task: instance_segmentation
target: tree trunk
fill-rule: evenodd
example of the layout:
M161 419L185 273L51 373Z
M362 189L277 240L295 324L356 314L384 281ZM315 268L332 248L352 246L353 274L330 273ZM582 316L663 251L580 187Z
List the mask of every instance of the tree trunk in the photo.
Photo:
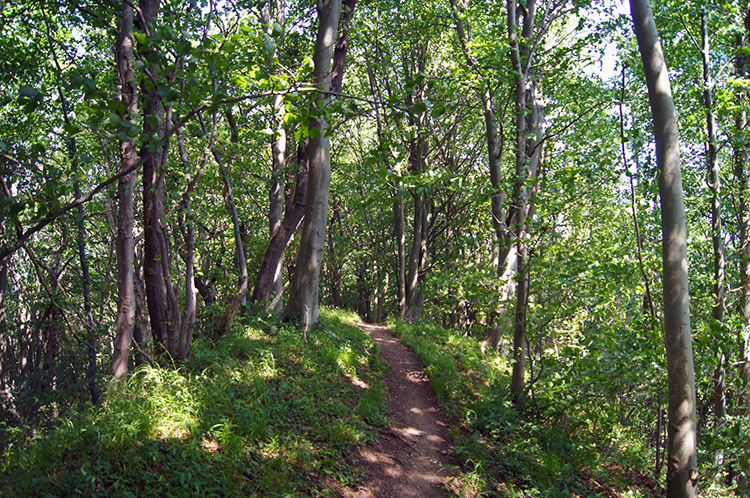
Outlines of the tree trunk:
M136 180L136 172L132 171L118 180L118 231L117 235L118 289L119 293L118 304L117 331L114 343L114 353L112 363L113 374L116 379L121 379L127 376L129 352L133 336L136 308L134 282L133 199ZM133 6L125 0L123 7L117 51L117 61L120 84L119 99L127 111L121 115L121 122L131 122L138 116L137 93L132 66L133 60ZM120 145L120 171L128 170L135 165L137 158L134 140L121 140Z
M668 448L667 497L695 497L698 478L696 404L688 288L686 226L681 175L678 131L667 68L659 41L649 0L630 0L632 19L646 78L654 125L657 164L660 173L659 180L663 244L662 249L663 267L664 323L668 373Z
M273 95L272 114L275 125L275 136L272 145L272 177L269 189L269 241L282 226L284 211L284 176L287 160L287 135L284 123L285 108L282 95ZM269 33L273 32L272 9L276 14L276 21L283 26L286 15L285 1L271 0L261 12L261 21ZM276 267L272 271L273 279L269 296L280 296L283 288L283 249L281 257L275 258ZM276 299L276 305L271 308L277 312L281 309L281 299ZM269 64L273 57L270 53L268 59Z
M718 337L722 333L726 304L725 289L726 285L725 262L725 249L722 231L721 208L721 170L717 153L716 120L713 99L713 83L711 75L710 58L710 41L708 29L708 10L704 9L701 14L701 25L703 84L703 90L704 104L706 113L707 137L706 149L707 153L707 170L708 186L711 193L711 205L713 258L714 266L713 278L714 301L712 309L712 319L711 326L714 332ZM714 415L716 424L721 426L726 415L725 354L723 350L718 353L718 363L714 373ZM723 450L717 450L714 460L717 465L723 465Z
M416 321L419 316L418 308L419 278L420 261L422 245L422 239L425 203L423 194L418 194L415 199L415 207L412 244L408 254L408 270L406 276L406 303L404 315L407 320Z
M212 150L213 155L219 165L226 193L225 202L232 220L235 243L235 254L239 276L238 289L236 293L231 297L224 314L219 324L214 332L214 337L220 336L228 332L232 325L241 307L247 303L248 272L244 248L241 235L239 219L230 180L221 155L218 151Z
M267 248L256 278L252 299L256 303L269 301L273 295L275 282L280 279L284 251L291 241L299 226L305 212L306 201L308 188L308 172L307 143L299 144L297 158L299 169L293 200L285 208L282 223L272 236Z
M513 344L514 366L510 389L514 400L518 405L523 401L526 354L526 321L529 281L527 262L529 255L527 236L527 217L530 211L529 181L535 179L541 163L542 110L537 93L539 89L531 73L534 57L531 40L534 35L536 4L534 0L527 1L525 7L520 10L516 0L508 0L508 30L510 46L510 57L514 75L515 123L515 178L512 204L509 209L506 224L513 239L506 238L506 245L501 251L503 266L502 276L508 276L501 298L511 296L515 290L516 300L514 316L514 337ZM520 12L524 19L520 34L523 41L519 41L519 26ZM509 278L513 267L515 267L515 279Z
M331 176L329 126L325 119L325 112L330 98L326 93L331 87L331 59L341 8L341 0L322 0L319 4L319 23L313 59L314 65L313 79L315 86L322 91L314 95L311 106L312 113L309 124L310 136L310 146L309 185L299 252L286 314L299 316L301 325L305 330L319 322L319 279L326 234L328 202Z
M269 238L273 237L276 232L280 229L283 221L284 194L284 172L286 165L286 157L287 137L283 121L284 113L283 99L282 95L275 95L273 102L273 109L277 122L275 139L272 145L272 154L273 160L272 173L273 177L269 192ZM277 259L273 274L273 281L271 285L271 295L279 295L283 287L282 269L283 257ZM280 311L281 303L280 299L274 311Z
M143 213L144 235L144 276L151 327L156 340L169 355L176 357L174 325L170 318L168 287L164 270L168 262L168 255L163 249L166 244L162 244L164 181L163 145L158 142L164 135L165 116L162 107L162 100L153 84L150 88L144 79L142 86L146 101L143 122L143 134L146 138L140 152L143 165ZM145 33L151 33L159 8L159 0L140 0L139 29ZM142 49L144 60L154 52L149 46ZM158 74L158 67L150 66L151 74Z
M406 272L406 258L404 217L403 194L399 184L394 187L395 192L394 197L394 229L397 248L398 268L397 280L398 286L398 302L399 314L401 318L405 318L406 313L407 289L406 281L407 277Z
M739 392L738 403L742 414L750 414L750 176L747 163L748 156L746 147L747 133L747 117L745 111L741 106L736 118L734 144L734 173L738 186L738 214L740 229L740 286L741 290L740 305L742 320L739 342L739 375L742 387ZM750 4L746 7L745 28L745 34L737 35L736 77L741 78L748 78L747 65L748 57L745 52L745 38L750 32Z

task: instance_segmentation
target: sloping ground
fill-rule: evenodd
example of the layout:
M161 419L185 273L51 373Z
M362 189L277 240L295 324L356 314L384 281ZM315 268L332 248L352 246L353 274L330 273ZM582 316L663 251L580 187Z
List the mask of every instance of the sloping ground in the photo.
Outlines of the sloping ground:
M347 490L343 494L350 498L398 497L403 498L427 498L451 496L459 493L460 485L450 467L453 450L448 425L444 414L439 410L435 394L416 355L399 341L387 327L372 325L358 325L368 332L380 346L383 361L391 366L384 378L388 388L391 423L387 428L381 430L381 436L376 443L359 450L363 468L368 476L366 485L356 490Z
M358 466L357 449L377 439L378 429L387 425L382 368L373 339L350 324L355 318L342 312L322 310L323 327L310 331L306 337L292 325L259 320L237 327L214 344L204 338L195 343L191 360L180 366L138 367L119 390L109 390L101 406L71 408L57 418L48 417L33 426L8 428L0 420L0 437L9 440L7 452L0 454L0 497L82 496L103 497L334 497L337 489L363 482L364 476ZM39 434L31 438L32 428Z

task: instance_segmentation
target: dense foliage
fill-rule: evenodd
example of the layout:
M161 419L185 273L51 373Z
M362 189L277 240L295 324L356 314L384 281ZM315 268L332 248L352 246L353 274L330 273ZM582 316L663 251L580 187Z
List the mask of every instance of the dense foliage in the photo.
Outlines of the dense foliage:
M371 425L385 423L370 342L323 315L323 329L312 328L315 311L303 303L293 314L287 306L309 268L297 264L310 200L322 187L310 168L330 151L331 178L326 226L311 230L324 260L312 300L354 311L365 321L408 320L397 326L428 364L433 382L467 434L460 444L460 468L482 493L513 496L658 494L666 480L667 397L659 178L645 79L626 4L580 0L259 1L161 0L93 2L28 0L0 3L0 444L3 486L17 483L19 495L41 486L51 495L76 491L108 495L133 486L156 493L177 482L199 494L302 493L301 480L310 478L325 496L329 474L339 483L348 480L346 449L372 437ZM750 187L747 129L750 7L746 1L653 0L653 11L668 64L678 119L685 196L701 491L747 494L750 474ZM319 13L341 2L329 84L315 76ZM363 396L341 374L365 377L372 388ZM269 485L272 472L281 476L278 490ZM330 138L330 150L315 149L322 138Z

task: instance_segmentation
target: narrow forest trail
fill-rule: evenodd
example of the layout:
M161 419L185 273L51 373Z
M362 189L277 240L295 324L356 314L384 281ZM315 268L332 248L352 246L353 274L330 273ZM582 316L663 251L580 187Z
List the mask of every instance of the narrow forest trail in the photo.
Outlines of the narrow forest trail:
M360 450L362 466L368 477L367 485L357 490L349 490L343 494L348 498L427 498L456 496L460 487L457 480L452 478L455 473L445 468L450 462L454 451L446 418L439 408L435 394L415 353L399 341L388 328L383 326L359 324L360 328L369 333L380 346L383 360L390 365L390 369L385 375L390 409L391 425L381 431L382 435L376 443Z

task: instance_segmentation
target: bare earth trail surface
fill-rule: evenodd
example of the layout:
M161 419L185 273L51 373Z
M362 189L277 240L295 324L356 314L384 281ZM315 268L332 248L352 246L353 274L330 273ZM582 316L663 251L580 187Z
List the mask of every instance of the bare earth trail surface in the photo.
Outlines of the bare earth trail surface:
M434 392L415 353L400 342L387 327L359 324L361 328L370 334L380 346L383 360L392 368L384 375L388 389L392 424L384 430L377 442L360 450L361 465L368 477L366 485L358 490L348 490L342 494L348 498L427 498L456 496L459 491L459 482L451 477L456 473L445 468L451 461L453 450L448 424L444 414L439 410Z

